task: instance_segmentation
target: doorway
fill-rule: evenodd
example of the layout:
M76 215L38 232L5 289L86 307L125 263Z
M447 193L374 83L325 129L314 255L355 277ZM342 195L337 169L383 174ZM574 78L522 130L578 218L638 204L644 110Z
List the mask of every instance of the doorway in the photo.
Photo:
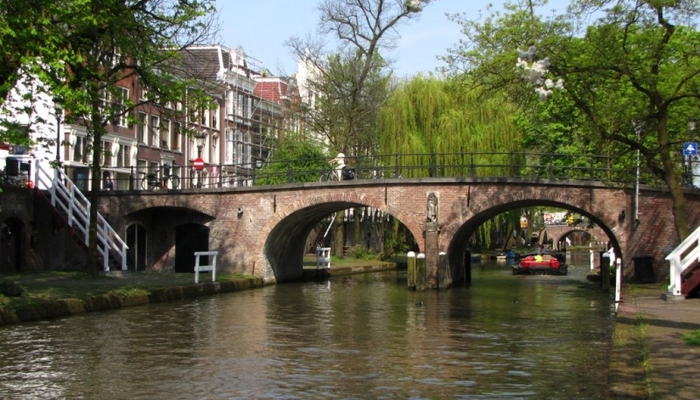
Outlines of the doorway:
M5 273L11 273L20 272L22 268L22 231L23 223L18 219L14 218L10 218L0 225L0 272Z
M191 223L181 225L176 227L175 252L175 272L194 272L195 257L193 252L202 251L209 251L209 228L204 225ZM208 257L200 257L200 263L206 266L209 262Z

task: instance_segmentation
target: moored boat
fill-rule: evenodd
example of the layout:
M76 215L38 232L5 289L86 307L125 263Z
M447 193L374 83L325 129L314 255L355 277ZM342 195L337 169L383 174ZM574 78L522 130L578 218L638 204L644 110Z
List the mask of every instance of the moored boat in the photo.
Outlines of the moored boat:
M512 267L512 272L514 275L525 274L552 275L567 275L568 271L568 267L565 262L565 256L561 254L557 253L543 251L543 252L528 253L521 256Z

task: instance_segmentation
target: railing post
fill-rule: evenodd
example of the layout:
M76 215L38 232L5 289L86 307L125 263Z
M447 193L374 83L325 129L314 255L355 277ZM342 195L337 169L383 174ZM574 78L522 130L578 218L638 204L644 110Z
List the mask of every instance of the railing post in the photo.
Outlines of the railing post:
M436 158L437 158L435 153L431 153L430 158L430 169L429 176L432 177L437 177L437 162Z
M475 171L474 154L472 153L470 153L470 177L474 178L475 176Z
M550 155L549 158L549 176L550 180L554 180L553 163L554 159L554 155Z
M510 167L509 176L511 178L515 176L514 158L514 154L512 152L510 153L509 154L509 165L510 163L509 169Z
M394 178L398 178L400 173L399 160L399 156L397 153L395 156L395 167Z

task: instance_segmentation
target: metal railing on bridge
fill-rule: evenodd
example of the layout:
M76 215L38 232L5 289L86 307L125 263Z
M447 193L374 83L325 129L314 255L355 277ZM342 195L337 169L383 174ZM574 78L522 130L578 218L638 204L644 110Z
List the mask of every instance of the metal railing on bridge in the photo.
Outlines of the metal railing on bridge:
M497 152L483 153L473 152L469 153L422 153L358 156L346 157L346 168L353 171L353 179L448 178L446 177L492 180L504 179L528 181L540 180L559 181L597 181L616 186L629 186L639 179L639 183L659 186L659 182L652 174L642 170L637 179L636 167L622 166L609 156L544 153L529 153ZM195 170L193 166L168 165L155 168L136 167L104 170L111 172L115 190L207 189L327 181L338 181L336 171L329 163L329 158L274 161L257 159L243 164L205 164L201 170ZM85 188L90 188L89 184L85 181Z

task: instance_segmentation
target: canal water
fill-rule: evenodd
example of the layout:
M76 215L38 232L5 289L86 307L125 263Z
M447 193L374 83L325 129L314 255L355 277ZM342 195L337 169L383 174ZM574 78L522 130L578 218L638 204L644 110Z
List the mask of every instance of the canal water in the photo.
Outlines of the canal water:
M84 314L62 319L0 327L0 398L7 399L485 399L597 399L605 396L614 301L585 279L587 254L579 262L573 261L568 276L512 276L509 265L494 261L475 264L471 286L436 292L414 292L406 289L405 270L339 277L323 282L282 284L261 289L99 313Z

